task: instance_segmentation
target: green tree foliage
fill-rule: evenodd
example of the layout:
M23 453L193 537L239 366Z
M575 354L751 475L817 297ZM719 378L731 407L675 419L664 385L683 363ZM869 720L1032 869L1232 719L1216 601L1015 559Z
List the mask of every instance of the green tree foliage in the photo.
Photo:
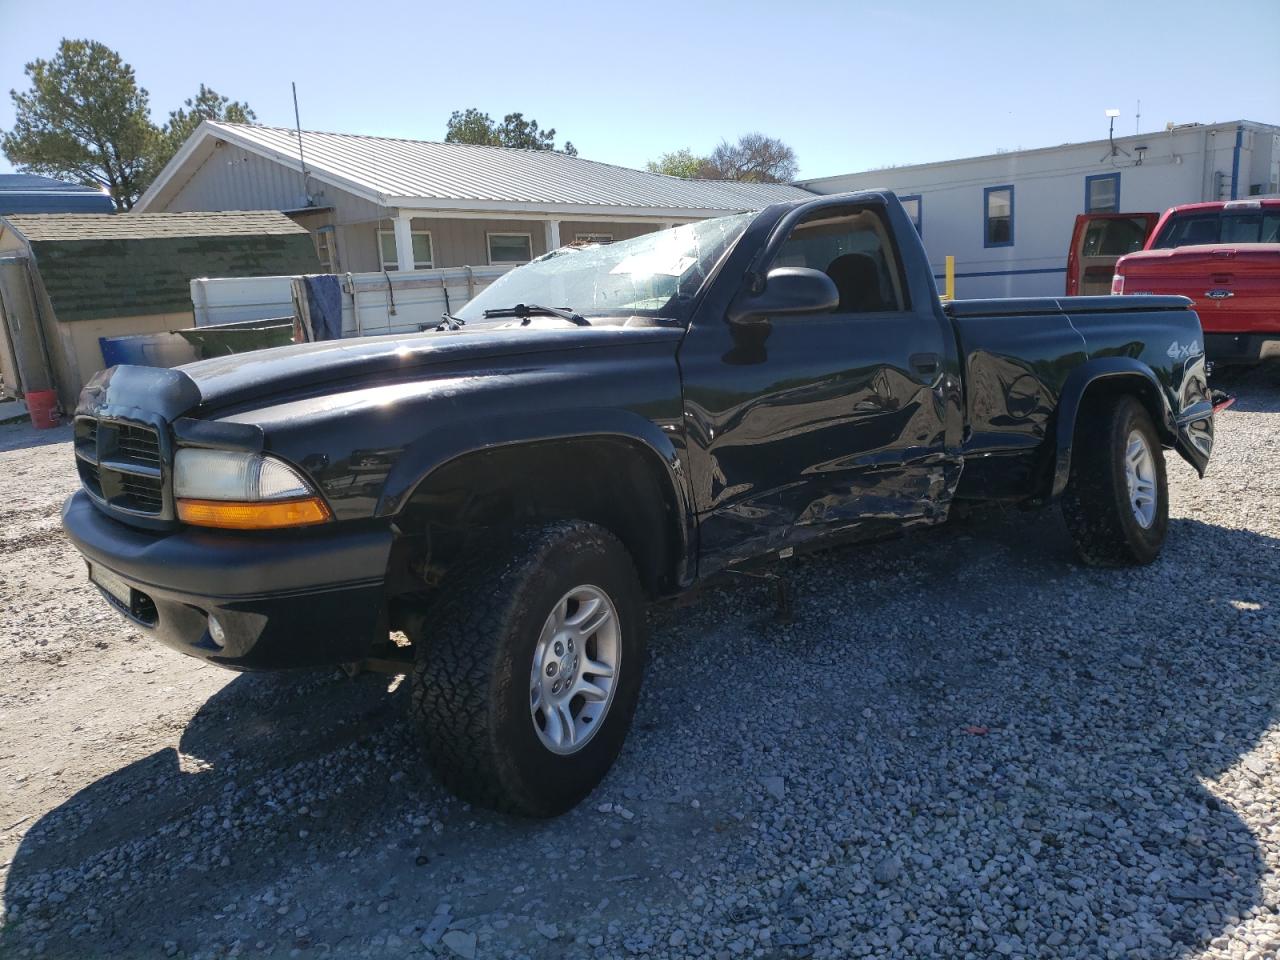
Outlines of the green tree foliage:
M20 170L106 188L119 210L129 210L146 183L158 134L149 116L147 91L138 86L133 69L108 47L93 41L64 39L52 60L36 59L25 66L32 85L27 92L10 91L17 119L0 142L5 154Z
M446 142L464 143L535 150L555 150L556 129L541 129L535 119L526 120L521 112L506 114L501 123L497 123L487 114L474 107L461 111L454 111L449 118L445 138ZM577 156L577 151L571 142L566 141L559 151L572 156Z
M702 175L722 179L762 182L791 182L798 172L798 163L794 151L778 139L768 137L760 133L750 133L742 136L735 144L722 140L712 153Z
M206 119L251 123L256 117L247 104L232 100L201 84L198 94L172 113L161 128L151 122L147 90L138 86L133 68L111 49L96 41L64 39L52 60L37 59L25 66L31 85L27 92L10 91L16 114L15 126L0 138L0 147L17 169L107 189L118 210L128 210L191 133Z
M646 167L649 171L676 177L687 178L695 178L704 176L704 170L709 162L709 158L693 154L691 150L686 148L664 154L655 161L648 161Z
M183 107L170 112L168 120L160 130L160 141L153 159L156 172L164 166L203 121L207 120L240 123L251 123L256 119L256 115L246 102L233 101L201 83L197 96L186 100Z

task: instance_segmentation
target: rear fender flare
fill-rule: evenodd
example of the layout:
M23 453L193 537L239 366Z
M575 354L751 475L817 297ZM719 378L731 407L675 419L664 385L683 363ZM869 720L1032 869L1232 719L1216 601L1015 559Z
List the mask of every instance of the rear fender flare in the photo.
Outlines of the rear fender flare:
M1069 478L1074 440L1079 413L1088 390L1100 384L1132 386L1131 392L1145 404L1164 443L1170 446L1177 446L1177 427L1174 413L1166 392L1149 366L1131 357L1105 357L1088 361L1073 371L1064 382L1058 402L1050 499L1056 499L1064 492Z

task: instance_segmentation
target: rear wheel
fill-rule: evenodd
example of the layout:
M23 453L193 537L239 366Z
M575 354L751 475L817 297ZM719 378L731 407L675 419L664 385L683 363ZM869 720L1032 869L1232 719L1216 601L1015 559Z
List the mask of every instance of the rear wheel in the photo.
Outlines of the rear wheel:
M441 600L423 617L413 619L408 631L417 651L413 707L433 769L446 786L465 799L487 807L530 816L554 816L576 805L606 775L621 747L636 707L647 647L643 594L629 553L613 535L599 526L574 520L520 532L512 541L454 569L440 590Z
M1069 482L1062 498L1062 511L1080 559L1087 564L1108 566L1148 564L1158 556L1167 533L1168 502L1165 466L1161 442L1146 408L1134 396L1100 399L1081 410L1076 432Z

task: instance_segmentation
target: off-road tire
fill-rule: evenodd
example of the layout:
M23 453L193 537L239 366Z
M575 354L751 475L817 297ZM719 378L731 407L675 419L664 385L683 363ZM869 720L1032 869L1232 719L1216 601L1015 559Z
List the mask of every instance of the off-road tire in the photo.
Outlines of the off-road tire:
M567 811L587 796L608 772L621 748L634 714L645 665L647 638L644 596L630 554L608 530L584 521L567 521L525 530L456 564L439 587L438 600L420 616L411 617L405 629L416 649L412 709L431 768L447 788L465 800L494 810L534 817L551 817ZM538 738L530 710L530 671L539 634L551 610L567 591L588 583L605 592L614 605L621 630L621 663L612 700L598 728L579 751L565 756L550 751Z
M1124 566L1149 564L1158 556L1166 536L1168 523L1168 495L1165 465L1160 438L1144 405L1132 395L1100 398L1081 409L1077 423L1069 480L1061 501L1061 509L1080 561L1092 566ZM1156 500L1154 521L1146 528L1139 523L1129 498L1125 461L1129 438L1135 430L1143 435L1154 460Z

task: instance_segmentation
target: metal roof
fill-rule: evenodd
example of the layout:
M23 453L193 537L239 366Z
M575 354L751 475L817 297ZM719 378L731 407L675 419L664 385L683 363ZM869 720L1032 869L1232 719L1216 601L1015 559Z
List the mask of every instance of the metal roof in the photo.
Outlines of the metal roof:
M50 213L63 212L110 213L115 209L111 198L99 189L31 174L2 174L0 178L0 215L15 213Z
M306 234L306 230L278 211L234 211L230 212L88 214L38 214L5 216L2 220L31 242L95 240L135 240L181 238Z
M752 210L775 202L813 196L812 192L792 185L710 180L689 180L598 162L557 152L305 131L300 134L308 173L319 180L329 182L388 206L486 209L485 205L529 205L555 212L557 208L602 208L628 214L649 211L687 211L691 216ZM213 136L298 169L298 132L290 129L206 121L147 193L154 196L175 173L198 139ZM151 196L144 196L139 204L145 207Z

